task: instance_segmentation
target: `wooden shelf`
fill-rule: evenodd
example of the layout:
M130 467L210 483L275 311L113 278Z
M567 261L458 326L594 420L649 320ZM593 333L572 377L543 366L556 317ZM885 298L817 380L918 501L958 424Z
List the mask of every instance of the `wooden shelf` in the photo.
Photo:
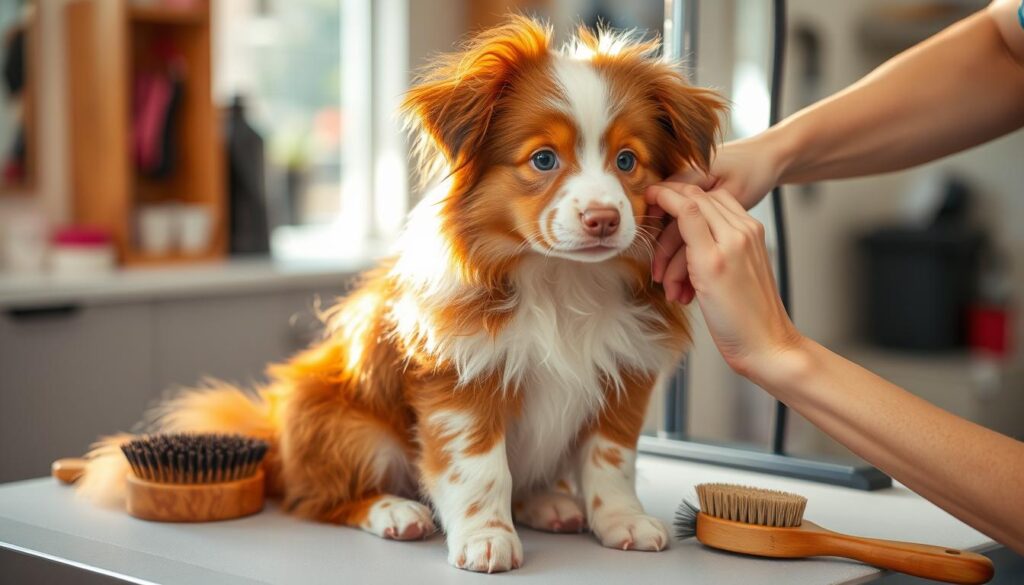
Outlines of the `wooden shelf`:
M135 251L127 251L125 258L125 265L136 268L193 264L216 263L223 262L226 260L224 255L216 249L199 254L191 255L185 255L178 253L166 255L151 255Z
M158 5L131 5L129 9L129 16L133 21L160 24L195 25L205 24L208 19L207 12L200 8L183 9Z
M211 76L210 0L197 0L194 8L183 9L154 4L138 5L128 0L73 0L66 5L69 113L73 209L73 221L107 229L116 243L121 263L126 266L150 266L208 262L225 257L227 250L227 201L224 176L224 156L220 117L213 102ZM170 47L174 53L173 63L183 76L184 89L173 129L176 148L173 167L163 179L143 177L134 161L129 141L132 131L133 92L138 75L171 67L157 47ZM176 202L202 205L211 209L213 229L210 251L199 255L148 256L139 252L136 239L137 207L150 202Z

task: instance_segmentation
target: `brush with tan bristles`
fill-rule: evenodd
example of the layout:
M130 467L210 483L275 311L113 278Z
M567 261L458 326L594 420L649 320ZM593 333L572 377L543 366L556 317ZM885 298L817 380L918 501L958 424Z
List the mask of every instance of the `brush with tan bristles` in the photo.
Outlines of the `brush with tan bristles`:
M700 509L685 499L677 512L675 523L676 535L680 540L695 536L704 545L732 552L766 557L793 558L827 556L848 558L878 567L929 579L959 584L979 584L988 582L993 577L993 565L989 559L976 553L935 546L852 536L830 531L803 519L807 498L791 493L726 484L711 483L696 486Z

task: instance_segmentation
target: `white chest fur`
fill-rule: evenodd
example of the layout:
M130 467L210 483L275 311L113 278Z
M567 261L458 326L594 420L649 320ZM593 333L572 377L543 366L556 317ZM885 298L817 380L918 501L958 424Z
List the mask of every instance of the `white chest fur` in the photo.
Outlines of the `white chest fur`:
M648 325L654 317L651 308L629 304L622 276L608 265L535 258L524 262L517 275L518 302L516 316L488 349L503 357L506 379L518 381L524 399L521 415L510 422L507 438L509 462L516 489L523 489L552 481L578 433L602 408L608 381L618 382L621 367L632 367L658 372L672 357L659 347Z
M391 316L398 332L405 339L418 341L426 351L453 365L463 383L498 371L505 386L494 391L522 391L523 405L520 417L510 421L506 442L515 488L524 489L553 479L580 429L601 410L607 385L621 383L620 371L626 367L657 373L672 366L677 356L660 344L649 324L659 319L651 307L636 305L629 301L623 275L608 263L589 264L537 255L521 261L515 277L515 316L495 338L484 332L472 335L439 336L431 314L464 293L449 250L436 229L428 229L435 206L419 204L394 273L412 286L394 302Z

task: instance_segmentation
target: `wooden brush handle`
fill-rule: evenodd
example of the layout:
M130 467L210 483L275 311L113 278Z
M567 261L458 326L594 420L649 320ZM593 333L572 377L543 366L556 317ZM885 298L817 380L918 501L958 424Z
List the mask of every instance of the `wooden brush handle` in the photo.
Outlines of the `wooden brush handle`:
M852 536L830 531L806 520L800 526L789 528L770 527L724 520L700 513L697 520L696 533L698 540L706 545L738 553L779 558L801 558L821 556L843 557L860 561L877 567L935 580L963 584L981 584L991 580L994 566L989 559L979 554L959 550L927 545Z
M86 459L76 458L63 458L53 462L51 466L51 475L62 483L69 484L73 483L79 479L84 473L86 463Z
M851 536L827 531L822 531L813 556L835 556L853 559L878 567L924 578L962 584L979 584L989 582L994 572L992 562L985 556L972 552L921 544Z

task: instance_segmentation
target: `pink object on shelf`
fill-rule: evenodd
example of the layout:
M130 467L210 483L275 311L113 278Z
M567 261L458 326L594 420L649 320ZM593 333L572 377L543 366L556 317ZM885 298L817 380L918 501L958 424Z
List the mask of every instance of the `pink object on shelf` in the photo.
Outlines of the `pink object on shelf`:
M110 234L105 230L87 226L66 226L56 230L52 237L53 245L50 255L49 262L52 273L59 276L80 276L110 273L116 266L116 252Z
M108 232L98 228L94 228L86 226L68 226L57 229L53 234L52 241L55 246L86 247L108 246L111 242L111 238Z
M141 169L150 170L157 166L163 154L162 128L172 96L171 82L165 77L150 73L141 73L136 76L135 99L134 106L135 110L133 132L133 139L136 162Z

